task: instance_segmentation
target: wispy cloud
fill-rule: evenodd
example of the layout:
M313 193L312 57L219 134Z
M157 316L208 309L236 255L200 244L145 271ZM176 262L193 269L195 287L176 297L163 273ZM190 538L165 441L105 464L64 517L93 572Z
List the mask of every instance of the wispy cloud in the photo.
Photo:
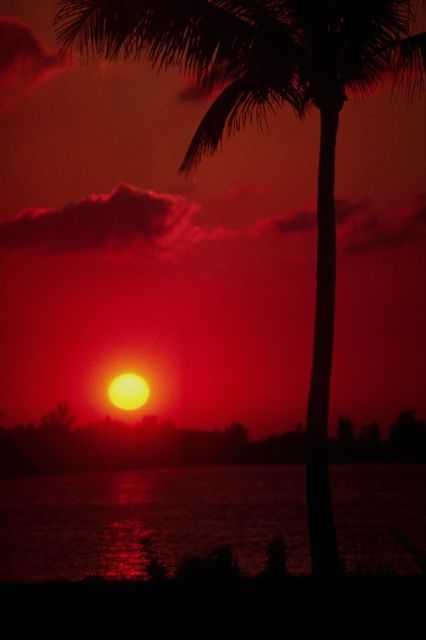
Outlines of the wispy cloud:
M202 103L209 102L213 98L214 94L211 88L201 87L189 81L178 93L178 98L181 102L192 103Z
M354 255L366 253L375 250L379 251L402 248L424 241L426 237L426 194L417 197L414 202L403 207L378 205L370 200L366 199L338 199L336 205L336 214L339 237L339 245L344 252ZM302 234L316 230L316 216L313 209L308 208L286 214L274 216L260 220L256 223L252 231L252 235L262 235L273 232L285 237L296 234Z
M361 254L376 250L400 249L426 240L426 194L418 197L416 202L411 206L395 211L390 215L388 211L369 210L350 231L346 239L345 247L347 252L354 254Z
M16 100L19 96L28 92L56 75L65 71L71 65L71 61L60 52L49 51L40 41L28 26L16 19L0 17L0 107L8 106Z
M219 67L214 67L200 79L192 77L188 77L186 83L178 93L178 98L180 101L194 103L202 103L212 101L218 96L229 82L229 80L223 68Z
M307 232L315 229L316 225L316 215L314 209L309 208L271 217L257 221L254 229L255 233L261 234L269 232L275 232L284 235ZM337 224L341 226L345 225L353 218L360 215L367 205L367 201L362 199L357 199L353 200L347 199L338 199L336 203L336 214Z

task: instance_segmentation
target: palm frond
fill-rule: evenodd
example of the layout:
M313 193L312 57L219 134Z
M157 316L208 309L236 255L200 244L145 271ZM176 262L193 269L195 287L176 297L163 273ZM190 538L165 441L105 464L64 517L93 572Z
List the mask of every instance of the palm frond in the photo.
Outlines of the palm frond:
M143 55L155 67L163 68L173 65L193 77L201 89L225 87L202 119L184 159L181 170L189 172L205 155L216 151L226 134L233 134L254 118L261 124L267 113L287 102L302 116L310 104L320 105L346 95L347 89L365 92L380 82L386 73L394 73L410 92L424 87L426 80L426 34L410 35L421 4L426 7L426 0L339 0L188 0L59 0L56 28L59 39L65 47L77 45L85 55L94 54L111 59L120 57L137 59Z
M321 98L321 94L336 87L364 92L371 89L381 81L389 66L389 58L385 52L392 45L408 35L415 11L410 0L376 0L368 2L360 2L356 0L313 2L309 0L285 0L287 11L287 19L303 45L304 59L299 66L303 78L311 81L313 93Z
M275 19L272 8L279 6L276 0L261 2L252 0L159 0L60 0L55 22L58 39L66 47L77 45L82 53L99 55L108 59L121 57L137 59L143 54L154 66L163 67L178 65L183 71L192 75L201 75L213 64L220 64L243 55L251 46L252 40L259 31L259 25L264 25L267 21L275 27L276 36L283 42L288 36L283 23Z
M403 0L376 0L376 2L363 3L357 6L352 1L347 5L345 19L342 29L342 36L344 43L340 60L340 67L342 75L348 88L363 92L375 87L383 78L384 73L388 70L388 62L387 50L402 38L407 36L410 28L411 12L410 3Z
M154 65L165 66L172 64L182 65L185 71L194 71L194 67L204 67L216 57L222 55L229 56L250 37L251 27L247 21L221 7L213 5L207 0L141 0L137 2L130 0L61 0L55 22L58 38L66 48L76 44L82 53L99 55L111 60L121 56L125 58L138 58L144 53Z
M187 173L194 169L206 155L213 154L220 146L225 135L229 136L237 133L249 123L256 121L262 126L268 114L277 110L285 102L289 103L299 115L302 115L307 102L304 95L305 89L290 86L273 88L267 84L260 86L251 75L248 73L242 77L231 82L217 97L204 116L196 131L180 168L181 172Z
M413 35L403 39L392 48L391 55L391 69L396 77L396 87L402 87L411 97L426 88L426 32Z
M231 131L238 130L247 118L250 93L250 88L245 78L235 81L225 88L215 100L204 116L196 131L180 168L180 172L188 172L197 166L205 155L214 153L221 143L226 127Z

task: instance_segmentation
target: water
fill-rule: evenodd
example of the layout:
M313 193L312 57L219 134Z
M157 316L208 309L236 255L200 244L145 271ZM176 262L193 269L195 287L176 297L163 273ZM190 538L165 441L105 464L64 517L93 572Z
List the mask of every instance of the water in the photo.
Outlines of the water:
M0 579L33 581L62 579L75 580L94 575L117 579L142 577L152 548L171 573L182 558L189 554L205 552L219 545L232 544L243 570L256 573L262 566L268 542L278 534L284 535L288 546L290 571L305 574L309 569L304 500L304 469L298 466L274 467L217 467L201 469L172 469L111 473L91 473L75 475L0 479ZM401 531L424 551L426 538L426 514L424 498L426 468L420 465L388 466L359 465L332 468L336 519L340 544L348 566L365 565L375 568L385 565L401 573L416 573L416 567L409 555L396 542L394 532Z

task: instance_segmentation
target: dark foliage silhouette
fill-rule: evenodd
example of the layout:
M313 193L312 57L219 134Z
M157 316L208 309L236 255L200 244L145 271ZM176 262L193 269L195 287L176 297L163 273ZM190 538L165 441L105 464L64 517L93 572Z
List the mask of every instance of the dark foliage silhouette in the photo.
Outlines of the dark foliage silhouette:
M426 576L426 552L418 548L404 533L400 532L395 532L395 538L398 544L411 556L420 572L422 575Z
M411 450L413 442L416 442L420 451L426 447L426 431L421 423L417 419L414 411L406 411L401 413L396 422L391 426L390 433L390 441L393 448L403 454Z
M379 425L374 422L366 425L362 428L359 437L360 441L373 446L375 445L376 447L380 445L381 438Z
M351 421L347 418L341 418L338 423L338 438L340 442L341 442L343 446L351 447L353 445L355 438L354 431L354 427Z
M75 421L70 408L66 403L60 403L57 407L43 417L40 425L41 429L52 432L61 433L68 433Z
M179 561L175 571L168 573L166 568L154 552L143 576L131 579L111 579L98 575L89 575L81 580L81 584L99 587L135 587L141 595L162 594L194 588L212 589L218 594L218 589L230 593L242 591L263 593L267 592L276 593L277 588L294 586L294 579L305 579L306 577L290 573L287 568L287 550L285 540L281 537L272 540L266 549L265 566L259 573L249 574L242 570L231 546L227 545L214 548L204 554L187 556ZM349 569L344 570L345 577L397 577L401 575L393 566L371 558L368 562L359 562ZM395 532L395 540L413 559L417 569L416 576L422 577L426 576L425 555L406 535L400 532ZM55 586L61 584L55 581Z
M86 426L71 426L72 414L67 405L61 405L42 418L38 424L17 425L12 428L0 428L0 475L68 472L81 471L131 469L164 466L251 464L301 464L306 462L305 431L298 424L295 429L260 439L250 439L248 428L236 423L225 429L215 431L176 429L170 421L162 421L153 416L144 418L132 427L110 419ZM370 423L357 430L348 418L340 420L337 438L327 439L328 458L334 463L379 462L421 463L426 461L426 422L416 418L414 412L403 412L390 428L388 438L381 438L378 423ZM151 551L150 540L143 540L145 550Z
M287 549L285 541L282 537L277 537L270 542L267 549L267 555L264 569L261 575L264 579L273 581L274 582L278 582L288 576L287 559Z
M377 0L369 3L356 0L316 2L309 0L208 0L171 2L167 0L142 0L135 2L120 0L60 0L56 24L59 38L66 47L77 43L83 52L101 55L109 59L146 57L157 69L175 65L185 72L195 76L200 90L221 86L222 90L209 108L193 138L182 165L183 171L192 170L206 154L216 151L226 133L235 133L253 119L262 122L267 114L287 104L301 117L313 106L319 111L321 130L317 209L318 236L317 249L317 287L313 358L307 417L307 504L313 573L321 575L339 575L341 568L333 520L327 459L327 436L332 368L336 274L335 156L340 114L351 92L365 93L382 81L386 75L394 75L409 94L424 88L426 76L426 34L411 32L420 3L409 0Z
M167 570L155 554L151 554L146 570L150 580L155 583L164 582L167 578Z
M218 582L228 584L241 578L241 571L236 561L231 547L227 546L223 546L215 549L205 556L193 556L184 559L178 568L176 575L176 579L184 581L199 581Z

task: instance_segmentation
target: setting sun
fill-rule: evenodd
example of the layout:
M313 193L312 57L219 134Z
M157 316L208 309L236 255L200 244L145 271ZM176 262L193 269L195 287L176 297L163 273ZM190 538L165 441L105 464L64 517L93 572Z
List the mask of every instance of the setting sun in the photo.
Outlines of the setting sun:
M150 389L148 384L144 378L134 373L125 373L115 378L108 387L108 396L112 404L118 408L127 411L134 411L140 408L146 404L150 395Z

